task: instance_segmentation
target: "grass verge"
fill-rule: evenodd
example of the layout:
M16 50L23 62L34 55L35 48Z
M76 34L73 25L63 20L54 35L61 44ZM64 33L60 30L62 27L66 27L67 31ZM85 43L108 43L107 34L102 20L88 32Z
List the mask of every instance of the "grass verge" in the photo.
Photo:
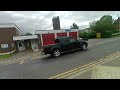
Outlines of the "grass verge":
M11 57L11 56L17 54L14 52L10 54L0 55L0 59L8 58Z
M11 54L7 54L3 55L0 55L0 59L8 58L12 56Z

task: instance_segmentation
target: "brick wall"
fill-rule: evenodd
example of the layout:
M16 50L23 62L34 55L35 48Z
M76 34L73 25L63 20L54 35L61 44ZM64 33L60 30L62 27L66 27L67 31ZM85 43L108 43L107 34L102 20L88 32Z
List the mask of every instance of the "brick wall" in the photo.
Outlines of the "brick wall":
M16 29L14 28L0 28L0 53L10 52L11 51L15 50L15 42L13 40L13 36L16 36ZM1 47L1 44L8 44L8 48L4 49Z

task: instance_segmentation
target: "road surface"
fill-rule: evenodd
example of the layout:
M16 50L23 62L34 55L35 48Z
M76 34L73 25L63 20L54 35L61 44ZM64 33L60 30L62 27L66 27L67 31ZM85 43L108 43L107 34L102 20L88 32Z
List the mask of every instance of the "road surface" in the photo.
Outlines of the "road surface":
M102 43L97 45L97 44L90 47L86 51L82 51L80 50L64 54L60 57L56 58L52 58L49 56L43 58L27 61L29 62L24 62L11 64L2 66L0 66L0 78L3 79L46 79L53 76L70 70L75 68L86 64L94 61L104 57L115 52L120 51L120 39L116 39L118 40L114 40Z

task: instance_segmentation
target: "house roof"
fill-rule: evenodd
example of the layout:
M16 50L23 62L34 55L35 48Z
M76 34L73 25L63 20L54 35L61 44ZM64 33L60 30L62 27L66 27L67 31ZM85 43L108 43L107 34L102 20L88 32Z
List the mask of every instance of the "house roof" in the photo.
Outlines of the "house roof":
M0 23L0 28L4 28L15 27L21 34L22 36L23 33L18 27L16 24L12 23Z
M41 34L50 33L54 33L65 32L69 32L80 31L77 29L61 29L59 30L37 30L36 29L35 34ZM69 30L71 31L68 31Z
M37 39L39 37L36 35L31 35L27 36L28 35L24 36L14 36L13 39L15 41L20 40L24 40L33 39Z
M113 24L118 23L118 19L119 19L120 22L120 16L119 18L114 21Z

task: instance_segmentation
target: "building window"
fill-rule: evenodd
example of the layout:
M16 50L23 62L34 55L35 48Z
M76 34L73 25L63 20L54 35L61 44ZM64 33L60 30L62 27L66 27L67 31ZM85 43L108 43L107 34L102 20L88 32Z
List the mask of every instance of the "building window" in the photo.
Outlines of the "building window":
M72 38L70 40L71 44L72 42L76 42L76 40Z

